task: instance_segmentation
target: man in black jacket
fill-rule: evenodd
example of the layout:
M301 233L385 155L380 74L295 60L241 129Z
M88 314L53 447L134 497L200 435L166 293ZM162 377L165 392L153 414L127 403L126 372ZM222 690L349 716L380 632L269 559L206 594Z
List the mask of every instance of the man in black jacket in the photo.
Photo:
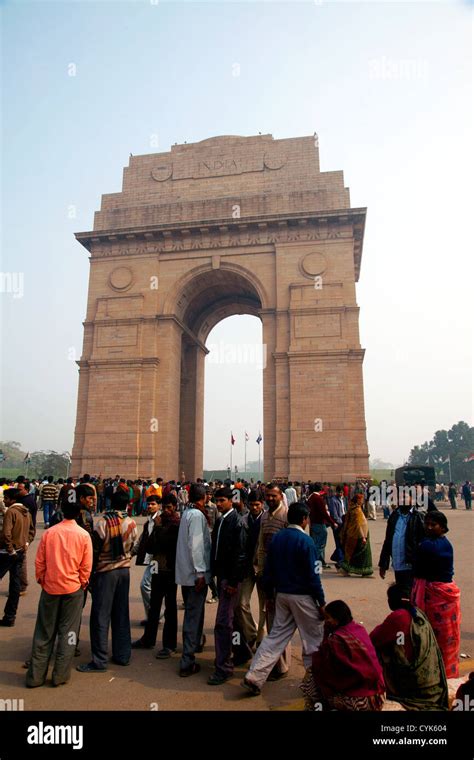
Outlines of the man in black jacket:
M220 685L233 676L232 652L233 624L234 615L239 596L240 586L246 572L246 549L247 531L241 517L233 507L233 492L228 486L217 490L215 494L215 502L221 515L216 524L212 535L211 572L217 579L219 600L214 631L216 656L215 671L208 680L208 685Z
M401 503L390 515L388 519L385 538L379 561L379 576L384 579L392 558L392 564L395 574L396 583L410 589L413 583L413 562L418 544L425 538L424 521L424 513L418 511L417 506L412 504L413 500L410 495L404 494L400 499Z
M171 492L164 496L162 504L163 508L162 514L154 519L155 525L152 532L145 545L146 552L152 555L151 567L151 588L150 607L144 633L140 639L132 644L133 649L144 649L153 648L156 642L158 628L163 600L165 604L165 619L163 631L163 645L156 655L157 659L168 659L177 651L177 587L175 581L176 548L178 537L180 518L177 508L177 497ZM150 496L146 499L155 500L160 497Z
M254 489L249 495L249 512L242 518L247 527L248 533L246 552L247 558L245 575L241 587L238 604L236 610L236 619L246 641L251 648L263 640L265 633L265 596L261 584L257 582L257 561L256 556L262 515L264 510L264 494ZM251 606L251 597L256 584L258 593L259 605L259 615L258 626L253 617ZM246 661L252 657L249 651L241 661ZM234 651L234 664L235 662L235 649Z

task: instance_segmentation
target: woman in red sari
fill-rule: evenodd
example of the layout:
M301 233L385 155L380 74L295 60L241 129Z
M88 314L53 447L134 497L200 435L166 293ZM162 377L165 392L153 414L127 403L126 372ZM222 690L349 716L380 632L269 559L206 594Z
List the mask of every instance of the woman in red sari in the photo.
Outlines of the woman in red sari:
M349 607L345 602L338 600L328 604L324 609L324 615L326 620L324 637L320 647L312 656L312 666L308 670L300 687L305 696L305 710L371 711L380 711L385 701L385 687L382 669L369 636L363 625L354 622Z
M453 581L454 570L453 563L453 547L445 535L449 531L446 515L438 511L427 512L425 520L426 538L418 545L414 565L414 573L415 579L412 592L412 603L424 612L430 622L442 654L447 678L458 678L459 672L460 626L461 619L459 587Z

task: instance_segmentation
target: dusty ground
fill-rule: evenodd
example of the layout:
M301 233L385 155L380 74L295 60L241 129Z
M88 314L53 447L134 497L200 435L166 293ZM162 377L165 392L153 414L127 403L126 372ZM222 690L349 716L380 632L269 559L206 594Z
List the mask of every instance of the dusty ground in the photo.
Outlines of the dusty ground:
M238 686L246 668L238 668L234 678L223 686L211 687L206 682L213 669L213 627L217 605L206 605L205 631L208 645L198 659L202 666L202 673L187 679L177 677L179 656L166 661L156 661L153 650L133 651L131 664L125 668L110 664L107 673L82 674L73 669L70 684L54 689L49 683L44 687L32 690L24 687L25 671L21 665L29 655L40 589L34 580L34 558L37 545L43 531L42 516L40 512L37 537L29 553L28 568L30 583L27 594L21 598L15 628L0 628L0 699L24 699L24 710L252 710L289 710L302 709L301 694L298 687L303 671L299 638L296 633L293 643L293 659L289 677L283 682L266 684L260 697L251 698ZM472 593L474 544L474 510L468 513L460 502L458 511L452 512L445 503L441 508L447 513L450 530L448 536L455 548L455 579L461 590L462 600L462 634L461 651L473 659L461 659L462 673L474 670L474 606ZM394 580L391 572L383 582L376 573L370 578L341 577L332 569L324 571L323 582L327 601L342 598L349 604L356 620L362 622L369 631L387 615L386 588ZM130 609L133 640L140 638L143 629L137 625L144 615L139 588L143 568L133 565L131 569ZM380 518L369 523L373 560L377 564L387 522ZM82 656L74 659L74 664L90 661L89 630L90 598L82 617L81 642ZM327 559L335 547L330 533L326 555ZM0 595L5 596L7 581L6 576L0 586ZM179 609L179 625L181 630L183 611ZM161 626L157 643L161 646ZM141 526L144 518L136 518Z

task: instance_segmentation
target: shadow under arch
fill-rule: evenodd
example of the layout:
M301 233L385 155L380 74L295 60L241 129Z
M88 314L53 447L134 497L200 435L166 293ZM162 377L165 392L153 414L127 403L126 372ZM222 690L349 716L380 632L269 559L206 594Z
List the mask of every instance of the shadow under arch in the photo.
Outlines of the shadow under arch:
M258 316L261 310L267 308L269 301L267 292L260 280L249 270L233 263L222 263L219 268L213 268L208 264L193 269L185 278L181 278L167 296L163 310L164 315L174 314L204 345L210 331L221 321L229 316L244 314Z

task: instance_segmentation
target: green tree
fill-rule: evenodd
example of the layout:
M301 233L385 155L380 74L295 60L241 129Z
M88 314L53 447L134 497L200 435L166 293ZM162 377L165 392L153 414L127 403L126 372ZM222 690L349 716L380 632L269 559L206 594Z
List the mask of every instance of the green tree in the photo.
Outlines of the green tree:
M447 481L449 477L449 468L448 457L451 464L451 476L454 482L458 482L468 479L472 480L474 476L474 462L464 462L474 451L474 427L470 427L466 422L460 421L452 426L449 430L439 430L435 432L432 440L413 447L410 454L408 464L424 465L429 464L435 466L438 481Z
M30 477L40 477L52 475L56 478L60 477L67 478L69 458L67 452L61 453L51 450L33 452L30 456L29 473Z

